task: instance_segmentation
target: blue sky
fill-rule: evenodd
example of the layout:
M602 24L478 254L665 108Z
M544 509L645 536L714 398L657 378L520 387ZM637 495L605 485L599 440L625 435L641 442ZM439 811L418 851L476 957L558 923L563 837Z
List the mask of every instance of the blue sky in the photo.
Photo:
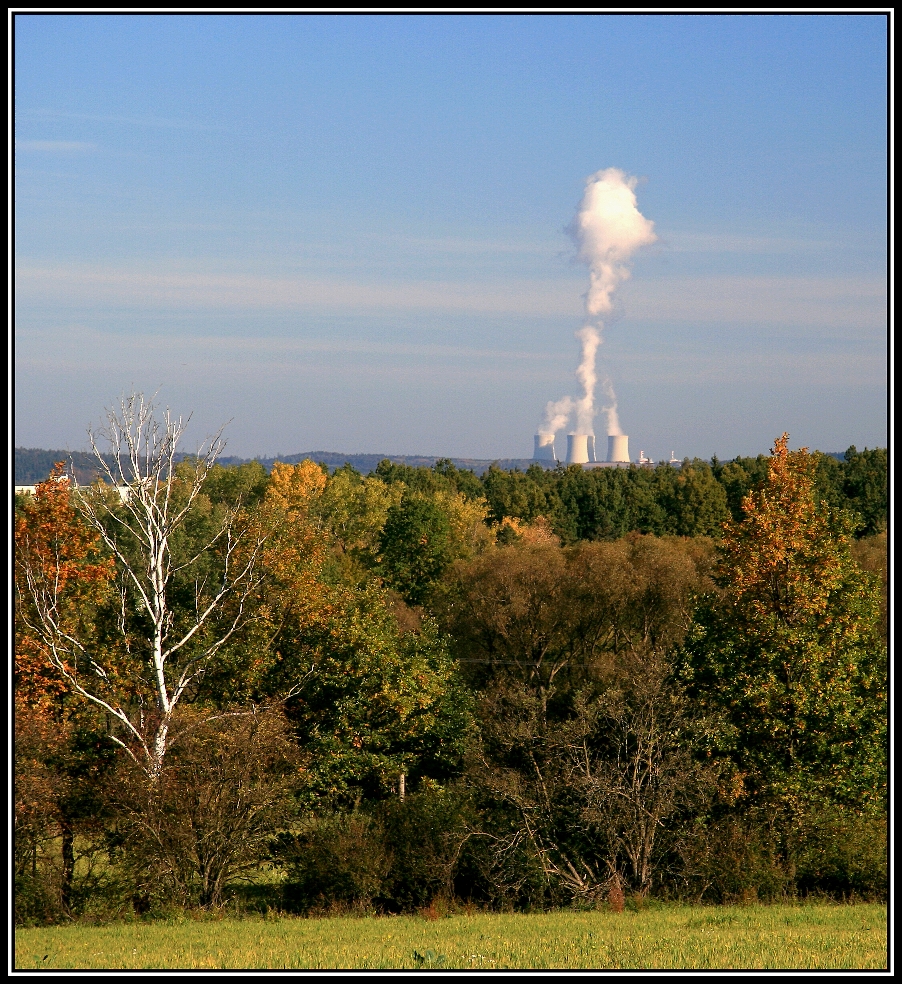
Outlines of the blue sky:
M887 445L887 21L883 15L56 15L20 14L14 17L15 97L15 445L81 450L89 427L125 392L141 390L191 418L196 442L227 422L228 453L246 457L316 450L484 458L529 457L546 402L574 392L588 274L566 233L589 175L612 166L637 177L637 208L653 223L659 241L636 252L598 353L599 370L611 380L632 457L729 457L767 453L776 436L826 452Z

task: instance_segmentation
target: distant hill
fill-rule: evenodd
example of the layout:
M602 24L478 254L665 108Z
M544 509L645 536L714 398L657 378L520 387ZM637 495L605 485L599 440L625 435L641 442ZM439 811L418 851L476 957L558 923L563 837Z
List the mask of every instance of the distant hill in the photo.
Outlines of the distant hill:
M532 458L480 459L376 454L346 454L318 451L278 457L249 459L232 456L220 457L219 464L226 466L234 466L256 460L269 472L275 461L295 464L308 459L327 465L332 471L348 463L363 475L375 470L380 461L387 459L395 463L430 468L439 460L449 460L458 468L472 471L480 476L493 465L505 471L519 470L524 471L537 462ZM47 478L56 462L65 460L80 484L89 484L97 477L98 469L96 459L92 452L32 449L17 447L14 452L14 485L33 485ZM825 452L840 461L844 460L845 452ZM112 463L113 455L104 457Z
M387 459L396 464L403 464L413 467L432 467L440 460L450 461L457 469L470 470L479 476L494 464L502 470L525 470L535 463L532 459L480 459L374 454L344 454L329 452L315 451L274 458L259 458L260 463L269 471L276 460L291 464L295 464L307 459L327 465L332 470L348 464L362 474L367 474L375 470L380 462ZM224 459L220 463L241 463L239 459Z
M47 450L22 448L16 447L14 453L14 485L32 485L47 479L56 462L65 461L70 475L73 471L79 483L88 484L95 479L98 469L96 458L91 452L72 452L61 450Z
M327 465L332 470L349 464L363 475L375 470L380 461L387 459L395 463L419 467L432 467L438 460L449 460L459 469L471 470L479 476L494 463L503 470L526 469L536 462L531 459L500 459L492 460L375 454L343 454L331 452L314 451L273 458L246 459L233 456L225 456L219 459L220 465L233 466L256 460L269 472L276 460L292 464L308 459ZM96 459L91 452L18 448L14 452L14 485L33 485L47 478L56 462L65 460L80 484L88 484L96 478L98 471Z

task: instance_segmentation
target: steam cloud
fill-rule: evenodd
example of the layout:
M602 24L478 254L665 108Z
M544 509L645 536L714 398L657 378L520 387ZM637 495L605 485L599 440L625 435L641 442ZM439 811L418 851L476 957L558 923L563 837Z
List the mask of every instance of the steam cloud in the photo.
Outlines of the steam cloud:
M643 217L636 207L635 188L639 180L617 168L607 168L587 178L585 192L575 217L568 230L577 248L577 257L589 267L590 283L585 299L587 321L575 334L581 345L581 361L575 373L584 393L579 399L567 397L548 403L539 433L544 436L552 435L566 425L571 415L575 415L577 433L594 435L595 393L597 384L596 353L602 341L603 320L612 310L612 295L619 285L630 277L627 263L636 250L657 240L651 221ZM617 409L617 398L610 380L606 377L602 380L608 435L621 435Z

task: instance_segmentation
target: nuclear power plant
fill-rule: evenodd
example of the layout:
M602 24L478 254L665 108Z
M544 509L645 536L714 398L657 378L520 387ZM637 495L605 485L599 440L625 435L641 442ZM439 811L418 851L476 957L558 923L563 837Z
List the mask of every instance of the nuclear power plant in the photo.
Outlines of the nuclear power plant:
M566 464L579 464L586 468L603 467L627 467L631 464L628 445L629 436L620 434L608 436L607 458L599 461L596 456L595 436L590 434L570 433L567 438ZM554 446L554 433L542 432L535 435L533 461L549 463L558 461ZM642 451L636 464L646 467L654 464ZM671 453L671 464L678 463Z
M601 344L605 318L614 311L613 295L619 285L629 277L628 261L636 250L657 241L653 223L639 212L634 192L639 180L614 166L589 175L574 221L568 229L577 248L579 259L588 265L590 277L589 289L585 295L585 322L574 334L581 344L581 354L576 376L584 389L581 397L566 396L546 404L544 418L535 437L534 460L549 467L551 461L558 461L553 438L566 427L573 426L573 431L567 434L566 464L589 469L604 467L651 467L654 463L641 452L638 462L630 463L627 436L622 434L617 411L617 399L610 377L601 380L606 405L598 408L595 390L599 381L596 368L597 351ZM599 409L605 413L608 438L607 458L600 462L596 453L593 421Z
M567 452L566 463L571 463L584 464L594 460L594 455L590 459L589 452L589 436L584 434L576 434L572 433L567 435Z
M554 449L554 433L539 433L535 435L534 454L534 460L541 461L557 461Z
M598 460L596 453L595 435L590 434L570 433L567 438L566 464L581 464L589 467L617 465L626 466L630 464L628 448L628 437L624 435L613 435L608 437L608 451L606 460ZM534 437L534 451L533 460L538 462L557 463L558 459L554 446L555 434L546 432L539 432ZM643 457L638 463L651 463Z
M625 435L609 435L608 440L608 451L607 462L629 462L628 443L628 437Z

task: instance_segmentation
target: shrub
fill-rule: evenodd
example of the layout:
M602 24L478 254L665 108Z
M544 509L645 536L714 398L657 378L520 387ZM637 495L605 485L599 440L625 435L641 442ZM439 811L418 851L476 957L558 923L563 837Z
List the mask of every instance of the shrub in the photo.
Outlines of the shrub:
M280 835L276 840L273 857L287 872L288 882L284 890L284 903L287 910L305 912L351 909L368 910L381 892L391 861L382 824L373 817L361 812L310 817L305 829L298 833Z
M886 816L875 812L866 813L834 806L824 806L808 818L798 850L797 865L797 886L800 894L824 894L837 899L863 899L874 901L886 899L888 890L888 821Z
M459 790L431 787L401 799L386 800L380 805L377 813L390 853L390 865L380 894L383 905L394 911L414 911L442 899L446 905L455 895L455 874L462 847L468 838L468 820L472 811L468 796Z
M219 715L214 719L191 721L183 711L183 732L174 739L160 777L150 781L142 770L124 768L109 795L117 819L110 829L110 849L115 858L131 876L136 910L156 911L162 905L217 907L223 903L226 887L257 868L268 854L271 838L287 825L293 813L292 789L298 784L293 764L296 753L284 715L274 710Z

